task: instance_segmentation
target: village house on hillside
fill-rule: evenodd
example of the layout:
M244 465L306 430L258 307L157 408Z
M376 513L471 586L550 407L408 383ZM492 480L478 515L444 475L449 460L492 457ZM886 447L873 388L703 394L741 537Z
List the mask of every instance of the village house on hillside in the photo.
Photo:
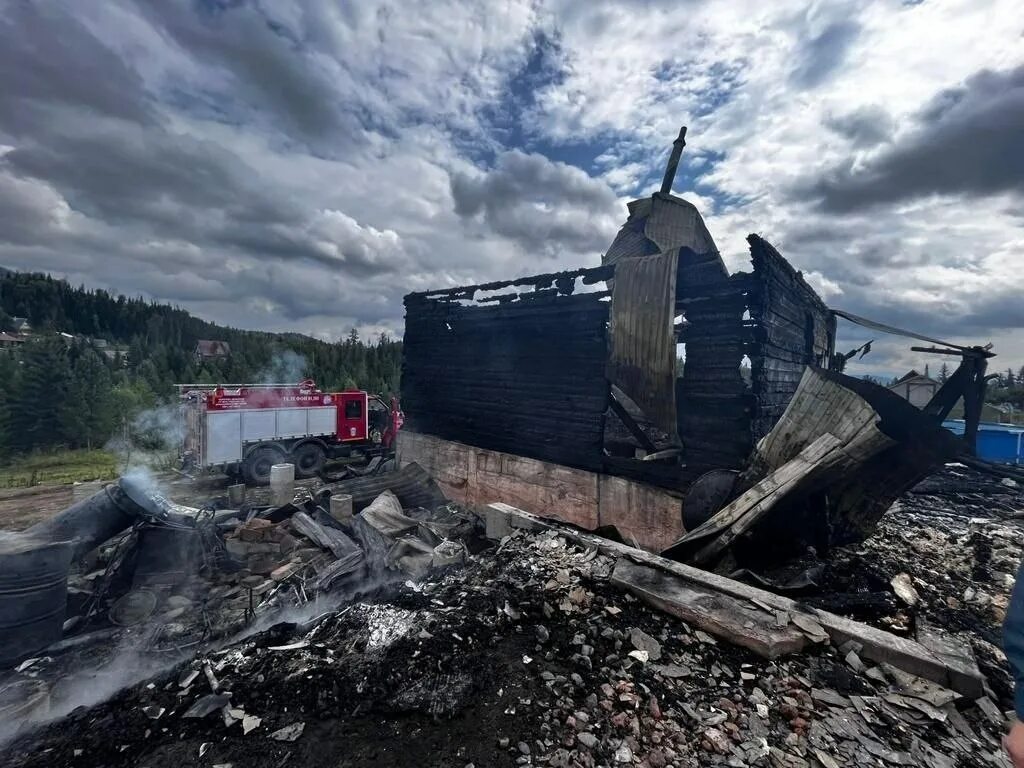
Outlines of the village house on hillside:
M7 350L15 348L20 345L25 343L25 339L21 337L12 335L4 332L0 332L0 350Z
M31 334L33 329L27 318L23 317L11 317L11 324L15 333L25 335Z
M909 402L916 407L923 408L929 402L941 385L938 381L925 374L921 374L915 370L911 370L887 388Z
M198 340L194 353L198 362L202 362L208 360L225 359L231 356L230 347L228 343L220 340Z

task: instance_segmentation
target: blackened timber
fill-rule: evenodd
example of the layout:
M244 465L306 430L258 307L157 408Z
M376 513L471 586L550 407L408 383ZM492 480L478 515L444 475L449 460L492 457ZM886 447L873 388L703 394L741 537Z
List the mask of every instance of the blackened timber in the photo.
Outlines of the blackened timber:
M785 408L780 401L787 401L796 390L807 365L827 364L834 350L835 317L798 272L787 262L770 243L755 234L748 237L756 284L749 292L751 317L756 323L758 341L751 349L752 388L759 398L759 405L752 420L753 440L761 439L772 428Z
M600 267L588 268L552 273L547 273L508 280L498 281L454 288L415 292L405 295L405 305L426 299L440 299L473 300L476 291L490 291L504 288L524 286L543 287L554 285L561 289L563 293L572 293L572 281L578 278L585 284L592 284L610 279L614 274L614 264Z
M609 402L611 409L630 433L643 449L649 452L657 451L657 447L650 439L633 417L626 409L617 397L613 388L611 394L611 398Z
M490 449L592 470L600 470L603 446L604 415L609 403L609 385L605 376L609 306L606 293L561 293L543 290L519 295L518 299L496 304L462 304L445 299L455 295L464 300L466 290L411 295L406 301L406 330L403 351L402 400L408 427L418 432ZM540 286L562 280L561 291L569 277L595 276L595 270L579 271L472 287L476 290L493 290L515 284Z
M605 456L604 461L604 470L611 474L639 481L671 490L683 490L702 473L674 464L664 464L632 458Z

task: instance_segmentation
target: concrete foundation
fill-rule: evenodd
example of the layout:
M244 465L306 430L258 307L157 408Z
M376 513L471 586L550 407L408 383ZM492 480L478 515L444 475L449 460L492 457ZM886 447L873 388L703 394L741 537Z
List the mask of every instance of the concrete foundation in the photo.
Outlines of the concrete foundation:
M450 441L404 429L398 434L397 457L399 467L415 461L432 475L449 499L470 505L482 505L502 501L539 516L567 522L589 530L613 524L628 542L656 553L669 546L684 533L681 496L666 490L625 479Z

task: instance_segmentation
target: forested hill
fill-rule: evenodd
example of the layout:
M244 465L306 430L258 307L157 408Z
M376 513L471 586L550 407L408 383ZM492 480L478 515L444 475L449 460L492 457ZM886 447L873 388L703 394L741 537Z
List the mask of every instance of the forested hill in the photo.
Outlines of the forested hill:
M328 343L295 333L277 334L236 329L207 322L173 306L74 286L45 274L0 271L0 331L16 331L14 318L26 318L32 327L28 342L0 350L0 446L21 450L58 445L95 445L104 441L103 433L124 420L124 414L174 399L174 383L259 382L295 381L311 376L326 391L355 386L382 395L398 391L402 342L383 337L364 342L353 329L342 343ZM231 353L223 358L197 359L196 348L198 340L226 341ZM76 413L58 414L60 410L98 410L90 427Z

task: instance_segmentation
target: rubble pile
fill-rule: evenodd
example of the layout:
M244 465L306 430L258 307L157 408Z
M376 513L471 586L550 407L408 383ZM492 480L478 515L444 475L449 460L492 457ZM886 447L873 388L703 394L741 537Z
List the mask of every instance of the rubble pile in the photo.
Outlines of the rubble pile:
M392 583L461 562L469 546L479 547L475 516L452 504L404 510L396 495L386 489L357 516L336 520L308 492L300 491L289 505L235 509L188 509L154 494L154 509L107 542L83 554L67 576L67 607L62 639L39 644L35 653L23 653L0 674L0 739L66 713L79 704L92 704L122 688L235 638L255 633L287 618L306 618L375 593ZM34 595L28 605L48 616L64 608L63 589L58 597L51 592ZM10 541L37 541L21 534L6 534ZM31 637L46 640L38 631Z
M489 549L463 555L462 567L442 569L426 565L417 579L392 583L374 599L273 627L217 650L201 653L93 708L76 710L60 724L49 726L7 745L8 763L19 766L88 765L244 765L248 768L294 765L403 766L663 766L1006 766L998 741L1003 715L988 697L969 703L954 692L889 666L860 659L856 645L837 649L823 642L807 653L770 660L729 645L649 607L609 583L615 560L550 530L532 534L517 530ZM22 680L32 681L32 666L20 672Z
M430 558L444 537L412 517L405 529L375 529L371 515L364 515L343 524L331 517L306 494L285 507L217 512L216 523L205 524L200 515L194 526L177 532L187 541L170 557L167 569L153 569L148 538L169 528L163 523L145 523L98 549L91 571L69 575L70 615L66 628L82 630L118 626L136 635L145 634L147 647L180 647L221 638L244 629L257 617L304 604L329 593L373 591L382 581L403 576L401 557L412 539ZM404 517L400 504L391 492L385 492L379 504L388 504ZM446 520L464 521L453 508L443 507L436 513ZM435 512L419 511L420 518L436 517ZM166 534L157 543L168 546Z
M906 494L884 516L875 535L860 544L835 550L826 564L817 595L807 598L808 602L835 611L854 613L855 617L898 633L906 633L922 622L960 633L968 640L990 685L1003 702L1011 698L1011 681L1001 646L1001 628L1022 556L1022 530L1019 522L1024 516L1024 487L1009 479L1000 479L953 463ZM867 612L850 611L854 594L875 607ZM893 590L892 582L905 579L911 590L901 597ZM864 594L877 596L875 600L864 600Z

